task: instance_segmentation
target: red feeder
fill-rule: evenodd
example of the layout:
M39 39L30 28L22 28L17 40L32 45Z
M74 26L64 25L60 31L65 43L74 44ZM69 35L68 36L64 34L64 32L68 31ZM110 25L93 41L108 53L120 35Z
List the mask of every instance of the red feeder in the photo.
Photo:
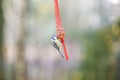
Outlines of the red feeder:
M58 2L58 0L54 0L55 13L56 21L56 26L57 36L58 38L61 42L64 50L64 54L67 61L68 59L68 55L64 41L64 38L65 34L64 30L62 26L62 22L61 22L59 9Z

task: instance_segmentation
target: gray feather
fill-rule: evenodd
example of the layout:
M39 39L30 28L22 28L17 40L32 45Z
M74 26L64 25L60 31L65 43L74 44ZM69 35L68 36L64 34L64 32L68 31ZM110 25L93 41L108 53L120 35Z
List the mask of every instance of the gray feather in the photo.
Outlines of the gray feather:
M64 57L64 55L62 51L60 50L55 42L53 42L53 46L57 49L61 56Z
M62 51L58 50L61 56L64 57L64 55Z

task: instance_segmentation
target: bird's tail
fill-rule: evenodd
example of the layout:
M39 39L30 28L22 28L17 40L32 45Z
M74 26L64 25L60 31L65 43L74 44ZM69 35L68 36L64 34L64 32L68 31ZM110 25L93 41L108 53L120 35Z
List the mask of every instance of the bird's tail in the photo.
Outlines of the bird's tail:
M61 56L64 57L64 53L60 50L58 50Z

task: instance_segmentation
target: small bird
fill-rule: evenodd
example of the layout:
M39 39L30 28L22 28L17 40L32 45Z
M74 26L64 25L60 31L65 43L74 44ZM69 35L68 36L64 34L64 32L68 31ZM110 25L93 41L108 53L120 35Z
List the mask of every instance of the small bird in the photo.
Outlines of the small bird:
M64 55L62 51L61 44L61 43L57 37L56 35L53 35L51 39L53 45L58 51L63 58L64 56Z

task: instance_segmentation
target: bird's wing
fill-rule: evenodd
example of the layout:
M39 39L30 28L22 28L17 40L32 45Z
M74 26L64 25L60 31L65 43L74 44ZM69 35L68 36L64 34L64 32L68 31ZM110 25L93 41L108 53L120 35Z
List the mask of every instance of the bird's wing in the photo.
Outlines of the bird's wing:
M59 50L59 48L55 42L53 42L53 46L58 50Z
M56 39L55 41L56 45L59 49L61 48L61 44L59 40Z

